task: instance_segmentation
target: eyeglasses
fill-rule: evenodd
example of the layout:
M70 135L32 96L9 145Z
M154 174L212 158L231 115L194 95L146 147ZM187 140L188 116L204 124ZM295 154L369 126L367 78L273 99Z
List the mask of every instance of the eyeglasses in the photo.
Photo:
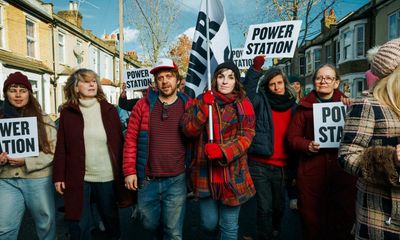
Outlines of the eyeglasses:
M166 120L168 117L168 111L169 105L166 104L168 103L163 103L162 106L162 120Z
M336 80L336 78L335 77L327 76L317 76L315 82L322 83L322 82L324 79L326 83L329 84Z

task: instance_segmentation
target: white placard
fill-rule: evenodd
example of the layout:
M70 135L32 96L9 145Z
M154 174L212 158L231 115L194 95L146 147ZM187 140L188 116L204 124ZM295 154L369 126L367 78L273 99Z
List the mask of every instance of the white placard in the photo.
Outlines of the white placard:
M315 138L314 141L319 143L321 148L338 148L343 134L343 128L345 123L346 109L342 102L334 102L330 103L319 103L313 104L314 135Z
M241 48L235 48L233 49L232 50L233 62L234 62L236 66L240 69L249 69L253 62L253 59L251 58L245 58L243 55L243 51L245 51Z
M302 20L297 20L295 21L288 21L268 23L252 25L249 26L246 42L244 46L244 54L246 58L253 58L259 55L266 55L267 58L292 58L294 54L295 50L297 46L297 42L301 26Z
M135 91L140 90L147 89L150 84L151 84L152 78L149 68L142 68L138 69L129 69L124 71L124 81L126 84L126 89L131 89Z
M37 122L36 117L22 117L20 118L12 118L0 119L0 152L7 152L9 157L14 158L19 158L37 156L39 155L38 133Z

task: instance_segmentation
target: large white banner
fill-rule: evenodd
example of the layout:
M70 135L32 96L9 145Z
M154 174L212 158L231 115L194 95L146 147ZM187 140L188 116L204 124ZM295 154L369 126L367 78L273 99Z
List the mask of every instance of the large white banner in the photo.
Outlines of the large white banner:
M319 143L321 148L338 148L340 144L341 139L343 135L343 128L345 123L346 109L342 102L333 102L331 103L319 103L313 104L314 135L314 141Z
M37 117L24 117L22 118L12 118L0 119L0 152L7 152L9 157L14 158L19 158L35 156L39 155L38 133L37 126Z
M265 55L269 58L292 58L294 54L297 44L299 34L301 26L301 20L297 20L295 21L288 21L268 23L258 24L254 25L250 25L247 36L246 42L244 48L244 54L248 58L252 58L258 55Z
M148 68L140 68L138 69L129 69L124 71L124 81L126 84L126 89L129 90L135 91L140 90L147 89L149 85L150 85L152 80L152 76L150 74L150 69Z
M206 18L207 20L206 11L206 0L202 0L195 31L193 41L189 62L188 74L187 75L185 92L192 97L199 96L207 86L207 41ZM210 47L210 62L211 78L214 71L218 64L228 60L232 60L230 40L227 22L224 12L223 6L220 0L208 1L209 7L208 17L210 20L209 25Z

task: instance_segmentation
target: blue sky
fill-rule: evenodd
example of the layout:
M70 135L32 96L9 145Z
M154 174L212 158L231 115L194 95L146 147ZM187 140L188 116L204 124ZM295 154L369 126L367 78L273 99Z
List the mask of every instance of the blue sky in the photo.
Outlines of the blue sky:
M263 6L260 5L261 0L223 0L226 15L231 38L231 43L233 48L237 48L242 47L245 41L245 32L251 24L263 23L259 14ZM111 33L118 30L118 0L76 0L79 4L79 9L83 16L83 28L92 30L95 35L100 37L105 33ZM169 39L171 41L177 38L181 34L185 32L193 32L196 22L201 0L177 0L181 6L181 10L177 21L172 29ZM338 19L366 4L369 0L336 0L334 7L335 13ZM124 17L125 39L125 51L131 50L140 51L139 45L136 41L137 35L141 33L132 25L128 25L127 16ZM53 3L55 12L68 9L69 0L42 0L47 3ZM321 12L321 6L317 5L313 9L314 14ZM319 30L320 24L319 19L316 23L314 31ZM134 14L127 9L123 9L125 14ZM279 21L279 18L273 18L269 21Z

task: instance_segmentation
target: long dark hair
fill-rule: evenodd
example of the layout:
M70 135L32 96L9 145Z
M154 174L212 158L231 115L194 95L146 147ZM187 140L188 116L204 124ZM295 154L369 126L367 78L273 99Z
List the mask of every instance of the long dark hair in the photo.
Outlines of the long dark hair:
M238 100L241 100L246 97L246 92L243 85L240 81L236 76L236 74L234 74L235 76L235 86L232 92L233 93L237 94L238 98ZM226 68L222 68L215 72L215 73L211 83L212 89L217 90L217 79L218 75L227 70L231 70L233 69Z

